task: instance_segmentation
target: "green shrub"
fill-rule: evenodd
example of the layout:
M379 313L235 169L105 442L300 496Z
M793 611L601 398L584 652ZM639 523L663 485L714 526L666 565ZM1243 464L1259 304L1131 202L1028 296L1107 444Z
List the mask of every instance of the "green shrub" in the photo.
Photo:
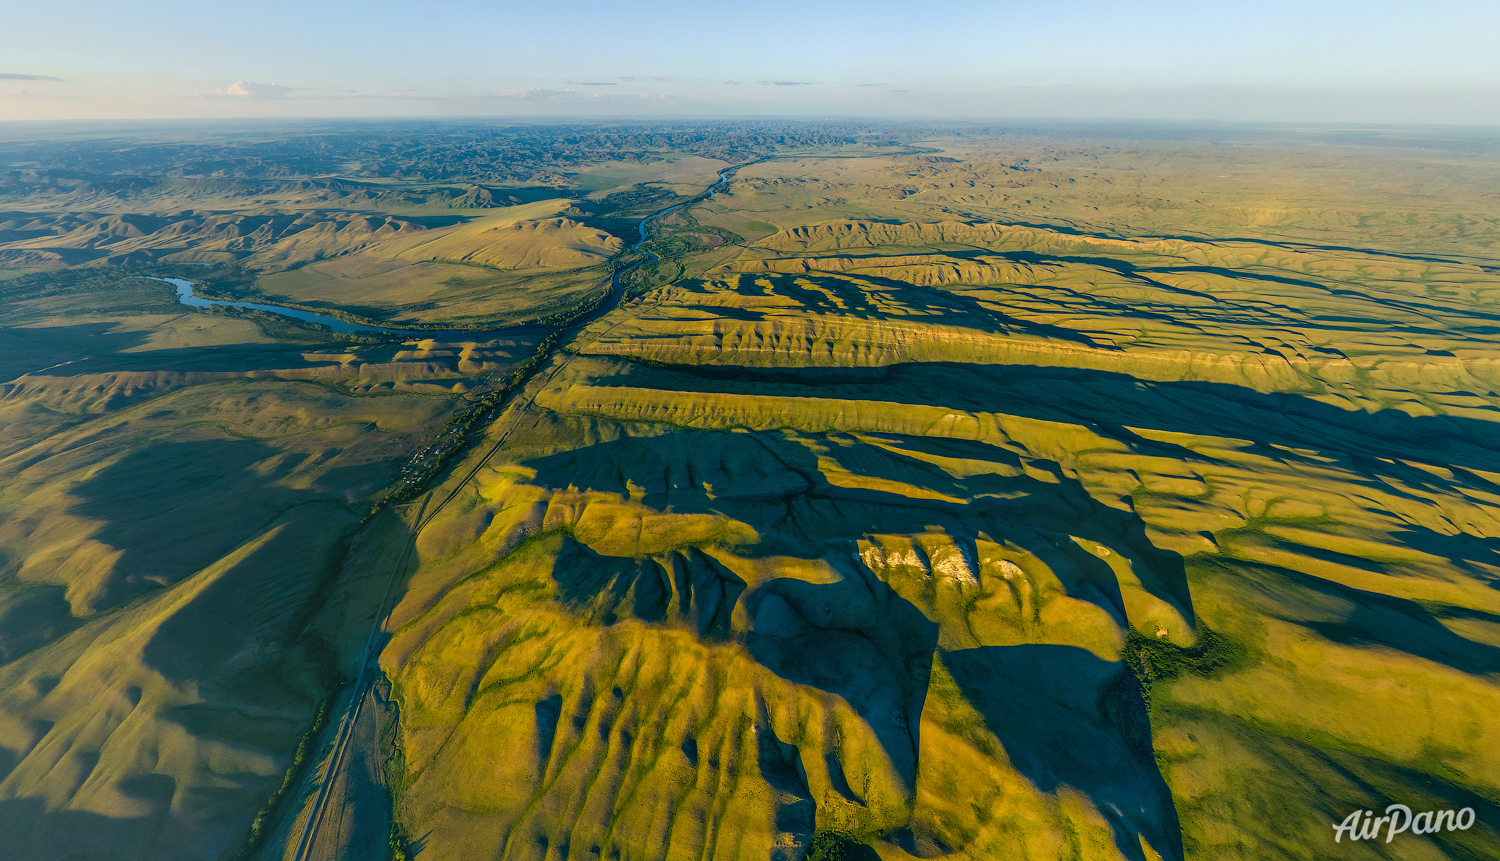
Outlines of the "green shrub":
M879 857L871 847L858 841L851 833L839 830L828 830L817 832L809 846L805 861L879 861Z

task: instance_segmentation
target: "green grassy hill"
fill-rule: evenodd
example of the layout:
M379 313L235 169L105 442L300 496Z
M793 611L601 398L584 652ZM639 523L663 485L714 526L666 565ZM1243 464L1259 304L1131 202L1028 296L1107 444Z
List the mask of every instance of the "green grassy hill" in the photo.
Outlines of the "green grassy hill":
M158 211L168 186L13 173L0 220L0 502L0 830L25 858L289 859L313 800L372 624L381 680L361 716L312 856L447 859L1077 859L1486 859L1500 856L1500 592L1500 352L1495 348L1500 169L1492 143L1429 132L1222 131L1223 140L1024 132L803 129L774 146L730 126L697 142L670 135L622 155L571 127L558 128L554 161L517 154L512 185L567 193L448 199L436 187L499 188L468 137L388 152L376 132L330 145L364 174L291 188L321 155L286 156L287 179L262 176L256 143L215 141L234 171L218 211ZM587 325L501 337L343 338L266 314L189 311L148 274L196 277L206 291L412 323L536 320L597 295L620 267L625 300ZM1473 808L1472 829L1334 843L1336 823L1396 802L1416 811ZM170 194L205 194L204 143L152 150L189 180ZM648 225L641 254L620 253L642 217L700 195L734 156L729 185ZM100 172L122 156L78 147L69 170Z
M1115 236L977 220L913 207L901 221L860 219L804 189L843 162L756 166L779 179L735 181L717 224L785 210L792 226L732 251L697 277L646 293L579 336L493 431L507 442L418 539L420 559L383 658L401 703L406 774L397 809L407 834L430 834L421 857L568 858L581 851L625 858L800 857L818 832L846 833L886 858L1108 858L1483 858L1500 852L1500 787L1492 778L1497 626L1497 399L1488 260L1289 241ZM1475 807L1480 824L1468 831L1336 846L1331 826L1352 811L1398 801L1417 809ZM710 224L718 199L693 212Z

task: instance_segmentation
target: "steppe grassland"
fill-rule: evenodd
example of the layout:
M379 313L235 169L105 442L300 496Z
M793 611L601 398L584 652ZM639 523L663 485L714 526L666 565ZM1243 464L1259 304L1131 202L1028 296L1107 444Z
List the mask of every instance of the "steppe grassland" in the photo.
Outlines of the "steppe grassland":
M74 222L74 217L12 219L21 233L40 234L2 244L0 251L18 262L88 262L95 259L123 262L236 263L265 278L257 290L268 299L296 305L332 306L383 319L430 323L503 322L535 314L604 290L610 274L603 262L620 250L620 240L559 215L571 201L554 200L471 215L449 215L430 228L411 218L316 213L299 215L246 213L141 219L101 217ZM535 277L544 284L534 292L521 285Z
M397 259L354 255L308 264L292 270L262 276L256 280L265 301L317 308L335 308L392 326L415 324L508 326L534 319L539 310L560 308L604 291L612 274L602 266L583 271L499 270L481 266L443 263L412 263Z
M259 274L259 299L314 308L331 307L381 322L465 325L518 323L586 300L606 290L611 273L604 263L623 248L622 240L580 223L576 199L556 197L494 208L456 208L451 201L416 207L399 195L431 190L433 183L355 184L309 191L292 182L248 191L232 182L186 181L165 184L143 197L90 201L89 211L79 212L79 201L63 196L24 201L27 210L0 214L0 265L26 266L115 262L237 263ZM581 172L576 179L585 201L652 182L667 192L691 197L712 183L725 162L680 154L651 160L601 165Z
M227 316L184 309L164 283L84 270L7 280L0 362L7 380L0 392L0 768L0 817L11 851L38 857L126 845L160 858L197 858L243 842L248 817L277 790L312 712L333 682L343 627L323 637L305 635L308 608L326 602L349 533L371 500L399 478L414 451L436 439L457 395L531 355L538 337L470 343L331 343L326 333L266 317Z
M416 261L447 260L471 263L503 269L575 268L599 262L620 250L622 243L617 239L558 216L572 205L569 200L561 199L507 208L499 214L472 220L433 233L392 239L370 250L376 256L389 256Z
M167 269L152 263L242 263L264 273L358 253L376 244L495 215L494 209L455 213L431 184L293 182L271 190L233 182L159 182L138 196L109 190L7 195L1 254L19 280L6 278L4 421L4 568L0 570L0 700L0 809L9 852L105 856L123 851L168 858L224 854L244 845L248 822L273 797L320 697L335 686L334 671L356 652L404 526L387 512L341 571L342 545L368 502L435 436L458 394L487 385L534 349L536 338L394 344L330 341L326 334L267 316L185 311L164 284L121 278L114 266L151 265L149 272L195 278L214 270ZM424 195L440 203L413 207L402 199ZM49 276L27 281L26 268Z
M1009 223L1033 223L1127 238L1191 235L1213 240L1238 237L1319 244L1344 244L1437 257L1492 256L1500 223L1500 171L1487 151L1466 152L1464 148L1404 149L1387 140L1384 146L1299 146L1294 131L1283 144L1255 143L1232 145L1089 140L1036 142L1019 136L1004 147L953 138L928 143L959 162L930 161L921 156L884 159L775 159L743 169L736 187L736 220L760 209L779 228L828 219L852 206L869 217L927 221L941 216ZM764 209L753 202L758 194L775 190ZM839 194L844 185L863 189L851 195Z
M623 857L794 857L815 831L848 831L884 857L1156 857L1327 858L1330 822L1361 806L1478 807L1481 826L1468 833L1337 846L1339 857L1491 857L1497 854L1493 722L1500 612L1493 598L1497 497L1492 295L1494 163L1461 154L1151 144L943 141L944 153L881 159L779 158L743 169L730 191L666 223L663 239L709 225L744 237L682 258L692 278L637 298L572 340L432 499L457 496L423 532L383 660L404 706L400 825L434 858L620 851ZM234 846L276 785L333 667L359 649L381 580L408 537L409 520L382 514L336 573L339 546L364 501L433 435L452 399L524 358L533 343L340 343L278 321L184 312L164 284L109 282L27 294L24 280L5 316L4 580L0 580L0 813L15 851L94 853L137 844L154 857L192 857ZM533 254L532 236L471 242L472 226L508 210L401 209L374 192L339 213L326 188L264 223L218 215L180 226L73 216L5 224L10 251L86 261L163 254L242 255L295 296L413 321L484 310L491 282L441 284L474 270L515 285L544 269L496 270L368 253L447 241L462 254ZM702 190L718 167L654 163L654 174L602 176L595 200L653 177L681 195ZM460 481L501 435L506 445L468 484ZM534 226L541 233L559 210L522 203Z
M598 199L612 192L643 183L658 185L683 196L692 196L713 183L719 171L730 166L729 162L687 154L662 153L659 158L646 161L609 161L600 163L570 174L569 179L579 190L587 192L589 198Z
M739 233L752 220L784 229L743 249L710 251L706 278L654 291L591 327L535 386L535 405L502 418L509 454L421 537L421 560L385 658L403 695L411 779L400 808L414 832L456 835L427 845L436 858L493 852L539 858L579 840L628 855L665 846L669 857L749 857L769 844L792 852L812 829L843 828L871 842L883 857L1175 857L1176 830L1190 858L1327 858L1330 820L1395 799L1497 813L1492 746L1500 610L1489 585L1497 575L1496 356L1488 343L1491 211L1473 183L1434 203L1466 244L1444 259L1412 260L1385 252L1431 241L1403 215L1339 234L1336 207L1420 206L1407 190L1382 191L1365 165L1332 161L1362 186L1300 193L1325 213L1235 231L1231 240L1110 234L1135 193L1089 223L1102 237L1040 227L992 227L896 186L894 172L973 170L947 162L757 164L694 216ZM1402 857L1486 857L1498 848L1492 825L1401 843ZM1155 222L1178 229L1225 215L1207 206ZM1273 151L1257 154L1267 175L1307 156ZM456 774L478 762L495 773L454 793ZM1388 857L1382 843L1339 846L1340 857ZM1138 184L1177 187L1181 176L1154 174ZM846 175L863 170L870 201ZM992 190L977 209L1017 192ZM1475 161L1453 170L1491 176Z
M514 207L445 227L375 241L348 254L260 277L257 285L269 300L313 306L326 305L389 322L503 323L524 319L538 309L553 309L608 289L611 272L603 264L624 247L620 240L558 215L573 204L563 198Z

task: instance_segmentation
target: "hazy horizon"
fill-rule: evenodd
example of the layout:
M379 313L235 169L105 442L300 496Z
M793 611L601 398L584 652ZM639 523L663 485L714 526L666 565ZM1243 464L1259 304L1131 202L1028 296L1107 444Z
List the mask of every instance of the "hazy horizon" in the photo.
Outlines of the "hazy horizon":
M1500 26L1500 6L1456 0L1425 5L1267 2L1219 9L1170 0L1124 7L1088 0L1038 7L954 2L926 6L920 15L894 2L794 4L778 0L737 15L669 1L630 7L586 1L565 10L461 2L424 17L387 0L350 7L309 7L278 0L236 14L174 0L129 9L88 0L65 8L39 5L11 10L0 68L0 120L459 117L781 117L1134 119L1180 121L1500 125L1500 56L1490 49Z

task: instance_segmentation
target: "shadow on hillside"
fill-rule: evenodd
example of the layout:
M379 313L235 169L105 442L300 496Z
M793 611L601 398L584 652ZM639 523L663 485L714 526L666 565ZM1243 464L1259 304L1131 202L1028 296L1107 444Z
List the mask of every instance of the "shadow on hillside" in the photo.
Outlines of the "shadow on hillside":
M755 698L755 740L757 765L762 778L776 791L783 794L776 813L775 824L778 831L798 835L804 841L811 841L816 827L817 804L810 786L799 746L778 737L771 723L767 703L758 693ZM797 857L795 850L777 849L770 853L770 861L794 861Z
M910 793L915 787L918 760L920 723L940 627L863 566L836 563L845 578L834 583L818 584L792 578L773 579L745 596L745 609L752 622L744 640L749 652L760 663L787 680L839 695L867 722ZM840 763L839 773L845 772L847 764ZM863 804L867 799L850 797Z
M1040 790L1052 794L1067 786L1084 793L1111 825L1118 850L1131 861L1147 861L1139 842L1143 838L1167 859L1182 859L1180 827L1171 795L1154 762L1149 717L1135 684L1119 663L1103 661L1084 649L1057 645L1018 645L943 652L942 661L964 694L1002 744L1012 765Z
M47 376L65 376L78 373L77 366L88 362L90 356L114 353L144 345L149 332L132 331L112 333L110 322L39 327L0 327L0 383L25 374L35 374Z
M200 372L241 373L246 371L325 367L334 363L324 360L308 361L303 358L304 352L315 352L325 347L313 342L298 343L246 344L223 344L131 352L95 353L63 366L46 371L45 376L69 377L91 374L133 372L150 373L181 373ZM339 353L348 347L347 343L328 341L325 349Z
M1478 621L1488 626L1500 625L1500 616L1482 611L1453 607L1436 608L1419 602L1355 588L1294 571L1237 560L1236 573L1245 583L1256 585L1259 599L1276 602L1266 608L1266 613L1308 628L1330 641L1348 645L1376 645L1397 650L1477 676L1489 676L1500 672L1500 646L1464 638L1442 624L1442 619Z
M41 796L0 800L0 834L4 835L5 857L20 859L113 859L132 854L136 857L146 857L152 848L157 848L157 835L164 828L175 828L174 819L165 808L171 797L164 799L139 795L128 796L132 805L149 810L143 815L114 817L82 810L55 809ZM202 850L202 857L214 857L225 848L214 841L200 841L185 831L178 831L180 840L175 844L179 851L197 846Z
M889 366L879 371L852 369L846 375L827 369L704 368L675 367L666 373L686 391L739 392L734 384L755 385L757 393L807 397L856 398L992 412L1099 427L1122 426L1186 434L1202 434L1359 457L1423 460L1437 465L1492 470L1500 458L1500 409L1494 422L1455 416L1413 416L1395 408L1372 412L1345 409L1297 394L1259 391L1223 383L1147 381L1121 372L1045 366L918 363Z
M804 274L764 273L730 275L729 289L744 296L779 296L798 303L811 314L827 313L864 320L927 323L939 318L950 323L961 319L972 327L989 332L1017 331L1101 349L1108 349L1077 330L1023 319L1004 313L972 296L914 284L866 272L853 272L843 275L812 270ZM762 315L752 311L754 318L740 316L729 306L701 306L714 313L739 319L761 319ZM900 295L900 310L887 302L883 308L871 297ZM861 288L859 281L876 288L873 293ZM816 285L815 290L798 282Z
M1057 573L1069 595L1093 602L1126 624L1118 583L1108 565L1069 540L1070 536L1133 552L1144 588L1194 617L1181 557L1152 548L1138 515L1100 505L1072 478L1023 472L1014 453L979 441L889 433L869 434L880 446L838 433L683 431L619 438L567 453L531 459L538 485L618 493L665 512L722 514L755 528L759 541L741 555L830 558L829 544L873 534L909 534L935 526L963 544L983 533L1037 553ZM1090 426L1146 455L1182 460L1203 458L1178 442L1151 439L1135 429L1250 440L1247 452L1312 469L1348 468L1354 476L1392 477L1415 489L1446 493L1498 490L1483 474L1500 461L1500 424L1465 418L1413 417L1397 410L1358 413L1296 395L1199 382L1146 382L1119 372L952 363L899 366L882 370L644 369L627 383L680 391L729 392L804 398L847 398L1001 413ZM1149 720L1133 682L1120 666L1069 646L1016 646L950 650L943 659L1023 774L1047 792L1069 785L1087 794L1110 821L1123 854L1140 859L1139 836L1169 857L1182 857L1176 812L1152 756ZM752 623L745 643L757 660L790 680L838 693L857 704L896 762L901 748L880 723L874 688L926 683L878 638L896 631L915 652L931 651L917 606L898 596L888 602L889 630L867 635L858 626L823 618L844 604L859 575L836 565L846 580L825 586L790 580L771 581L743 598ZM1472 673L1500 670L1500 649L1470 641L1444 627L1439 617L1458 615L1408 600L1340 587L1308 576L1266 567L1261 592L1283 602L1276 612L1336 642L1379 644ZM1408 525L1390 538L1476 572L1500 563L1494 541ZM969 474L959 477L930 463L933 456L969 462ZM883 481L901 482L931 493L920 496L882 490ZM1402 460L1455 468L1451 476L1409 465ZM975 461L996 464L993 472L972 469Z
M838 435L799 437L787 433L694 431L618 439L527 461L537 485L618 493L665 512L721 514L752 526L760 539L736 552L750 557L789 555L825 560L842 578L829 584L782 577L762 584L741 599L749 625L742 633L747 650L760 663L787 680L839 695L865 719L911 792L919 769L917 736L940 628L923 609L867 568L853 551L855 540L870 534L913 534L937 526L974 558L978 533L1025 547L1051 567L1069 595L1101 606L1123 627L1129 626L1118 579L1108 564L1070 539L1070 535L1134 554L1141 584L1194 619L1181 557L1152 548L1138 517L1096 503L1081 484L1058 473L1046 481L1021 472L1014 453L981 442L885 435L907 453L866 445L841 445ZM663 607L681 605L683 589L656 560L601 557L582 546L560 557L556 577L565 600L608 623L630 607L647 621L660 619ZM1147 774L1088 776L1088 759L1066 751L1059 773L1083 792L1101 791L1100 809L1123 804L1115 785L1161 788L1152 757L1112 760L1109 769L1144 770ZM1093 666L1063 666L1035 686L1063 702L1095 703L1103 677L1120 668L1091 658ZM908 496L887 490L830 484L818 453L859 476L904 482L964 501ZM1086 725L1104 750L1142 732L1149 752L1149 730L1125 704ZM993 462L997 471L959 479L917 456L917 452ZM843 777L845 764L834 763L835 788L851 802L864 803ZM1131 730L1110 730L1108 721L1126 718ZM977 663L968 681L983 688Z
M1146 537L1144 522L1138 516L1101 505L1074 479L1056 473L1050 481L1019 472L1016 454L983 442L883 434L895 447L995 463L996 471L959 479L919 457L868 445L824 445L831 437L796 438L777 432L698 431L649 437L626 437L525 462L537 471L534 483L546 487L570 487L630 496L653 508L681 513L718 513L755 528L759 541L736 552L753 557L787 555L811 558L827 557L830 540L852 541L871 534L907 535L937 527L958 542L970 559L976 558L974 542L982 531L995 541L1010 541L1042 557L1057 573L1069 595L1101 605L1123 627L1129 627L1119 583L1110 566L1070 538L1074 537L1133 554L1142 585L1193 621L1192 603L1181 556L1155 548ZM835 486L827 478L811 445L826 448L825 457L872 483L898 481L964 501L909 496L873 487Z
M251 441L200 441L145 444L71 489L80 502L71 512L104 523L92 536L117 552L94 572L72 572L74 606L94 615L145 598L124 609L123 626L105 619L75 657L79 663L58 678L24 677L41 671L21 666L7 710L14 716L38 715L20 693L29 687L73 709L54 725L36 719L36 745L0 759L14 793L70 799L91 791L126 797L141 816L96 817L64 809L32 810L25 801L0 802L0 824L16 857L110 859L125 851L140 857L230 857L245 841L257 812L274 794L319 703L335 683L335 659L321 639L305 636L307 623L331 587L354 516L338 501L307 499L308 491L280 485L302 457ZM136 748L171 744L171 756L139 758ZM203 770L203 752L225 751L222 768ZM78 673L76 666L107 667L108 673ZM388 829L381 825L375 842L384 847Z
M842 696L867 721L910 790L914 787L917 762L917 733L939 629L920 610L862 567L834 558L845 579L835 583L815 584L791 578L774 579L742 597L751 624L743 637L752 657L783 678ZM708 555L691 548L655 557L628 558L603 555L567 536L551 572L563 602L596 624L611 625L628 616L650 622L685 621L707 640L733 637L730 620L747 584ZM775 764L786 758L778 748L764 752L770 780L796 784L786 774L801 773ZM763 719L761 743L768 744L769 724Z
M1449 416L1412 416L1397 409L1370 413L1344 409L1295 394L1265 393L1219 383L1144 381L1123 373L1070 368L932 363L847 371L731 368L652 370L652 385L668 385L690 397L693 391L740 392L789 397L851 398L999 413L1088 426L1144 455L1184 461L1203 457L1176 442L1147 438L1131 428L1251 441L1246 452L1314 471L1340 467L1373 480L1392 479L1414 490L1442 495L1493 494L1500 490L1489 476L1500 461L1500 410L1496 422ZM1036 534L1043 548L1064 533L1112 544L1106 532L1122 535L1133 552L1150 559L1162 585L1156 596L1190 608L1181 559L1152 549L1140 518L1095 504L1084 490L1065 480L1051 483L978 476L956 481L932 466L921 481L955 496L982 490L994 494L981 521L994 527L995 536L1017 533L1017 523ZM1437 637L1406 642L1387 626L1357 620L1327 624L1330 638L1352 638L1426 656L1461 669L1491 665L1490 649L1436 634L1441 625L1434 609L1402 598L1380 597L1379 605L1414 620ZM1485 583L1500 566L1500 551L1494 540L1407 523L1389 535L1394 542L1448 561ZM1002 462L1014 455L987 444L969 440L869 434L895 447L945 456ZM891 457L851 448L832 448L830 454L856 472L889 474L889 468L872 469L852 461ZM749 523L770 528L796 511L797 499L762 503L768 511ZM1299 544L1297 552L1363 567L1378 564ZM959 530L942 505L921 501L935 524ZM660 503L680 504L680 488L655 487ZM721 498L711 506L743 519L756 511L727 507ZM778 436L752 433L734 436L763 443ZM1451 477L1414 465L1422 463L1453 471ZM795 462L804 473L815 468L811 457ZM603 479L599 469L583 478Z
M566 535L552 572L562 602L594 621L608 626L629 615L652 623L674 618L689 622L705 639L722 639L729 636L732 612L747 584L711 557L692 547L669 554L665 564L652 557L631 558L606 556Z
M52 583L28 583L8 577L0 581L0 666L66 635L81 623L71 612L64 585ZM0 762L0 780L7 769ZM4 554L0 554L0 564L7 564ZM0 760L7 754L0 749Z
M118 551L115 561L92 572L68 572L90 582L75 583L70 590L76 615L89 615L117 606L156 589L176 583L223 556L266 526L273 514L308 497L306 492L278 483L292 474L306 456L246 440L200 440L158 443L134 449L114 463L97 471L71 491L79 500L70 513L104 524L90 537Z

